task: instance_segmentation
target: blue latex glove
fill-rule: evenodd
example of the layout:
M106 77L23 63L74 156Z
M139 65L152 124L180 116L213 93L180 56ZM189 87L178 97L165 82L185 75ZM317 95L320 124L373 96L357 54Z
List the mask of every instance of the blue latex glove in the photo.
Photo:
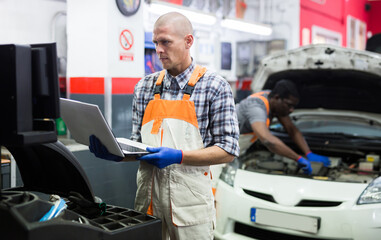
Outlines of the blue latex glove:
M309 152L306 156L307 157L309 161L320 162L322 162L324 165L326 167L330 165L330 161L328 157L312 153L313 152Z
M311 165L309 161L306 159L302 157L299 157L299 159L297 161L299 167L301 167L304 173L304 174L311 175L312 171Z
M164 147L156 147L158 148L151 147L147 147L147 151L151 153L137 158L137 160L143 160L161 169L168 166L168 165L175 164L179 164L182 162L183 154L182 150L180 150Z
M89 147L90 152L91 152L97 157L103 159L119 162L120 161L124 158L123 157L114 155L114 154L109 153L109 152L107 149L94 134L89 137L90 146Z

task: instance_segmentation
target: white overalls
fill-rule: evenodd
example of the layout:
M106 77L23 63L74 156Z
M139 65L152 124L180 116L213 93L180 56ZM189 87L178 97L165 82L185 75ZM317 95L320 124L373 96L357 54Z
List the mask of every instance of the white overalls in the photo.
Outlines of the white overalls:
M252 133L241 134L239 138L240 154L240 156L245 153L248 148L258 139L258 135L257 137L254 132L250 132ZM266 126L269 127L270 125L269 110L270 110L269 106L269 102L267 98L263 96L266 93L268 93L268 91L262 91L253 94L249 96L251 97L260 98L264 103L265 104L267 113Z
M210 170L210 166L192 166L184 164L173 164L160 169L141 160L137 178L138 189L135 204L136 209L161 218L163 222L163 240L168 238L168 232L171 240L180 239L213 239L213 228L215 219L214 198L212 192ZM156 83L154 99L149 102L144 113L141 130L142 142L155 147L168 147L185 151L205 148L199 131L194 102L189 100L193 87L207 70L199 66L196 66L186 87L184 96L182 100L160 100L161 86L166 70L161 71Z

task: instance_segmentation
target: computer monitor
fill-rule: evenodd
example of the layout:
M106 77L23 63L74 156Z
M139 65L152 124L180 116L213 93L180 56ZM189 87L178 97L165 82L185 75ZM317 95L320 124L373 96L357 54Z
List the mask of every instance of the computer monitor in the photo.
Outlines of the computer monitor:
M221 42L221 69L224 70L231 70L232 62L232 47L230 42Z
M54 119L59 117L59 95L56 46L54 42L46 44L20 45L13 44L0 45L0 106L3 114L0 119L0 145L24 145L42 143L55 142L57 138Z
M48 118L56 119L60 116L59 101L59 83L57 63L58 63L57 52L55 43L49 43L45 44L31 44L32 58L32 81L33 115L33 119Z

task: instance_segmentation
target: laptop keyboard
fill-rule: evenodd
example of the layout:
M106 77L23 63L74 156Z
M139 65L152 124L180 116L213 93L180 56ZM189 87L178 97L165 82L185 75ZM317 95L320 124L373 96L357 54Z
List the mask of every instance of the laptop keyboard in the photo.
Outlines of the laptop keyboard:
M144 149L140 148L124 144L124 143L119 142L119 144L123 151L124 150L130 152L148 152Z

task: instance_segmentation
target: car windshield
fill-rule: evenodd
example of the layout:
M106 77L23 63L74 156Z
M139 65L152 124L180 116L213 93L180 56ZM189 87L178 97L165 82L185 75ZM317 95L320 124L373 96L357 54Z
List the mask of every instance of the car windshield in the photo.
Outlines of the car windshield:
M335 135L339 135L351 137L379 138L381 138L381 125L373 121L353 121L346 119L323 119L303 118L298 119L294 119L294 123L299 130L304 134L314 134L314 133ZM270 129L274 131L284 131L283 127L277 123L271 126Z

